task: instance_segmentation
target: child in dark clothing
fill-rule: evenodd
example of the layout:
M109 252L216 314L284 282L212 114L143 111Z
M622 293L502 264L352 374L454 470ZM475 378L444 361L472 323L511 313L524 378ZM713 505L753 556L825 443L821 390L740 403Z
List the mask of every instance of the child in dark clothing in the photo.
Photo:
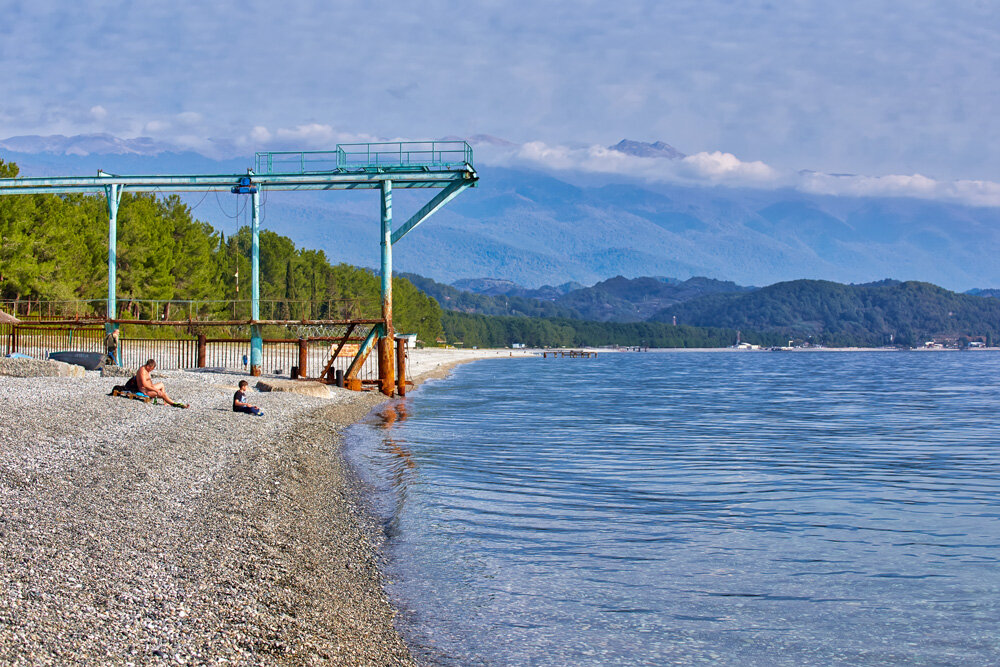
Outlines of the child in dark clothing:
M235 412L242 412L259 416L263 415L262 411L259 407L251 405L245 402L245 395L248 388L248 382L244 380L239 382L239 386L238 391L234 393L232 410Z

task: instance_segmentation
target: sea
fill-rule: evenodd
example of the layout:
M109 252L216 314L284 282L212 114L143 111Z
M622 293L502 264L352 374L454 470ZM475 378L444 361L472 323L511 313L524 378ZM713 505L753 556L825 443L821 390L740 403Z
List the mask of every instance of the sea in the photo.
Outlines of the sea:
M389 404L350 430L346 452L356 472L371 486L373 506L385 531L386 589L400 612L397 624L419 662L429 665L1000 665L1000 352L844 352L653 351L601 354L596 358L506 358L469 363Z

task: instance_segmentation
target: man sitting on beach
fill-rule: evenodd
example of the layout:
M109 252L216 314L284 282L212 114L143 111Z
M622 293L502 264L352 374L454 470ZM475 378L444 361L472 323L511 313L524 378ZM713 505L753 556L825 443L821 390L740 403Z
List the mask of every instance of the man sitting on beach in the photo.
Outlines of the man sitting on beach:
M186 408L190 406L183 403L172 400L166 393L163 383L152 384L151 373L156 367L156 363L154 359L148 359L144 365L140 366L136 374L126 383L125 388L130 391L135 392L140 392L152 398L162 398L164 402L173 406Z
M258 407L245 402L246 394L249 386L247 380L240 380L238 389L233 398L233 404L232 408L233 412L242 412L259 416L263 415L262 410Z

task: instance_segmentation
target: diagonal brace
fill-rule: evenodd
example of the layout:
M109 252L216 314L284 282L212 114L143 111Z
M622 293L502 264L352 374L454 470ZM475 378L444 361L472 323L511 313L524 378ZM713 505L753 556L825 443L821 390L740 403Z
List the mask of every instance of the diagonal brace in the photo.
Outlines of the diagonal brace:
M361 368L371 351L382 329L383 325L379 324L372 327L364 341L359 348L358 352L352 361L344 376L345 380L355 378L361 369Z
M439 193L395 231L391 234L391 243L394 244L408 232L428 218L464 190L472 185L474 181L463 179L453 182Z

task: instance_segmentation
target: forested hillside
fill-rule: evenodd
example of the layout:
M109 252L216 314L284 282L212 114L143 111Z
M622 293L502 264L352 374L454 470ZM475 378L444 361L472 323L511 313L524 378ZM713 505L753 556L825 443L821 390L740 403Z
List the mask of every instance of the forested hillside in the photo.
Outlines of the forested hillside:
M683 280L643 277L631 279L617 276L588 287L567 285L530 290L508 281L491 281L487 279L474 279L458 281L453 285L447 285L413 274L402 274L427 294L435 298L445 309L471 314L537 317L552 317L609 322L641 322L668 306L708 294L752 291L757 288L740 286L732 282L700 277Z
M655 322L599 322L554 318L532 318L508 316L486 316L444 311L443 322L448 341L460 341L464 346L495 347L523 343L530 347L547 346L638 346L672 348L726 347L736 343L736 330L711 327L679 326ZM755 344L771 346L785 343L781 335L744 332L742 340Z
M887 281L862 285L845 285L826 281L798 280L775 284L750 293L706 296L664 309L652 319L667 322L676 316L678 322L698 326L717 326L782 334L789 337L813 338L815 342L832 345L880 346L888 344L917 345L937 337L980 339L990 344L1000 339L1000 300L952 292L928 283Z

